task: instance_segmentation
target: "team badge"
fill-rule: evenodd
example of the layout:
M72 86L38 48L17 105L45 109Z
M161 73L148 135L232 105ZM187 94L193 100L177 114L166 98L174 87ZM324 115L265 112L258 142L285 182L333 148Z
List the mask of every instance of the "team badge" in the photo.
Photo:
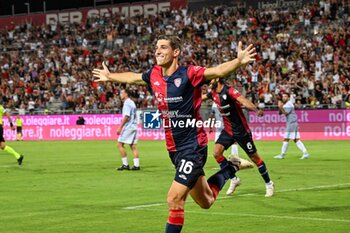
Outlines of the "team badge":
M175 86L178 87L180 86L182 81L181 78L176 78L174 81Z
M227 95L225 93L223 96L224 101L225 100L227 99Z

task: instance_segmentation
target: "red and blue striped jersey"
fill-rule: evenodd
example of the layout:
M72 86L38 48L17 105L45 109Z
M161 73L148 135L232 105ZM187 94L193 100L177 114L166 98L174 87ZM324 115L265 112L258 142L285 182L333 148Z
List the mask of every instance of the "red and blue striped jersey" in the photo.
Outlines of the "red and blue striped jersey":
M194 149L198 147L207 145L207 137L203 127L193 127L193 122L202 121L200 113L201 99L201 86L205 80L204 75L205 68L198 66L179 66L175 72L169 76L163 76L161 67L156 65L147 72L142 74L142 78L149 86L153 90L163 121L163 125L165 132L167 150L171 152L180 151L190 149Z
M233 135L243 135L251 132L249 128L248 124L242 110L241 104L237 100L241 95L237 90L225 84L223 88L218 94L215 90L213 90L207 94L207 97L211 99L216 103L219 110L223 118L224 129L228 134Z

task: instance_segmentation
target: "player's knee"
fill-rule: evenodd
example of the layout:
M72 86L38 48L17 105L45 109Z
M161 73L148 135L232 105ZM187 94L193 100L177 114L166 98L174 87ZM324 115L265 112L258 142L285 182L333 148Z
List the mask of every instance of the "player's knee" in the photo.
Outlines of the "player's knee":
M208 199L203 202L199 203L198 203L201 208L204 209L209 209L212 205L214 201L215 200Z
M168 194L167 201L169 208L183 208L185 201L177 195Z
M262 159L260 157L257 153L252 154L248 155L251 160L257 165L261 163Z
M223 154L221 150L217 149L214 149L213 154L214 158L218 158L219 157L223 155L221 154Z

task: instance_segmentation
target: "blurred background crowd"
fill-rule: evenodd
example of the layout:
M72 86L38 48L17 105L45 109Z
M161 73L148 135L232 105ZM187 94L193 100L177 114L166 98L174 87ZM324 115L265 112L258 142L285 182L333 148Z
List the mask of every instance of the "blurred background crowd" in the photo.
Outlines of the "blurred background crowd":
M113 82L101 83L94 82L91 71L96 67L101 67L101 62L105 60L112 72L132 71L137 72L144 72L154 65L154 42L159 34L178 35L183 41L181 64L189 64L210 67L235 58L238 41L242 41L245 47L252 42L258 51L256 62L241 68L233 76L227 77L227 81L259 107L265 109L274 109L281 93L289 92L297 108L341 108L350 107L350 2L345 0L324 0L298 8L257 10L222 6L207 8L197 12L191 12L186 9L164 12L156 16L137 16L129 18L119 15L108 17L90 18L85 24L71 24L59 25L54 22L48 25L34 26L29 21L20 25L12 24L5 30L0 31L0 90L2 104L8 108L15 109L21 114L64 113L119 113L121 108L121 101L118 94L125 86ZM145 86L128 86L133 92L133 96L139 108L155 108L157 102ZM208 85L203 85L203 92L208 91ZM204 103L208 108L211 103Z

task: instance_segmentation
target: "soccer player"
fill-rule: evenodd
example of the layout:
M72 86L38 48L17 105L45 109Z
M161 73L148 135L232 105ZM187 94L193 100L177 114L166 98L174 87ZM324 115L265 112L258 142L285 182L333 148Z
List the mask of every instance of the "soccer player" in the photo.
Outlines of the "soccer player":
M25 156L21 155L12 148L11 147L6 145L5 142L5 140L3 136L4 131L3 126L3 122L2 118L5 113L7 117L10 124L11 129L14 130L15 130L15 128L12 122L11 115L1 104L0 107L0 148L10 154L14 156L17 160L18 165L21 165Z
M213 151L214 157L221 167L226 166L227 161L223 154L223 152L229 148L233 144L237 142L250 158L257 166L260 173L265 183L266 191L265 197L271 197L274 193L274 183L270 180L266 165L262 159L258 154L252 136L249 126L243 113L241 105L254 112L259 116L263 116L263 111L258 109L253 103L244 97L235 89L225 84L225 82L221 79L213 79L210 83L212 91L207 93L206 97L202 96L203 100L210 98L216 103L223 117L224 127L218 139L215 143L214 152ZM235 189L235 187L239 185L239 179L232 179L231 181L232 191L231 195Z
M287 151L288 145L290 139L294 140L298 148L302 151L303 155L300 159L308 159L309 155L304 145L300 139L300 134L298 128L299 128L297 120L297 116L295 112L294 105L290 100L290 94L288 93L283 93L282 96L282 101L278 101L279 112L280 114L284 114L286 117L286 127L285 131L284 138L281 150L281 154L274 157L274 158L279 159L284 159L285 156Z
M140 170L139 153L136 145L138 140L137 137L137 127L136 106L134 101L129 98L130 93L129 89L125 89L120 91L120 97L123 103L122 113L123 119L121 125L117 129L117 134L120 135L118 141L118 148L120 152L122 161L122 166L116 169L120 171L125 170L130 170L128 162L127 155L126 151L123 144L129 144L133 154L133 161L134 165L131 170Z
M210 119L214 119L220 122L222 122L221 123L220 127L215 128L215 142L217 141L221 133L221 132L224 128L224 121L220 112L215 102L213 102L211 110L213 110L212 111L209 117ZM232 195L236 188L238 186L241 184L240 180L238 176L236 176L231 179L230 186L227 191L226 194L228 195ZM235 142L231 147L231 155L234 156L239 156L237 142ZM212 132L212 128L211 126L209 132Z
M178 62L181 51L181 41L178 37L172 36L162 36L158 38L155 47L155 56L157 64L148 71L144 73L135 73L131 72L117 73L110 73L103 62L103 69L94 69L93 74L97 81L114 81L131 84L148 85L153 91L158 103L158 109L161 113L164 125L167 149L169 153L170 158L176 169L176 174L169 191L167 199L169 211L168 221L166 225L165 233L176 233L180 232L184 223L184 207L187 196L190 195L199 206L206 209L211 207L228 178L230 178L240 169L240 161L235 159L231 159L226 166L206 180L203 168L206 162L207 156L207 137L205 132L203 126L195 127L183 127L185 123L202 120L200 115L201 97L201 85L206 81L219 77L224 77L230 74L242 65L255 60L255 49L252 44L243 50L241 41L239 42L238 49L237 58L214 67L208 68L197 66L180 66Z
M16 133L17 131L16 137L17 141L23 141L23 135L22 131L23 127L23 121L19 115L17 115L15 122L16 120Z

